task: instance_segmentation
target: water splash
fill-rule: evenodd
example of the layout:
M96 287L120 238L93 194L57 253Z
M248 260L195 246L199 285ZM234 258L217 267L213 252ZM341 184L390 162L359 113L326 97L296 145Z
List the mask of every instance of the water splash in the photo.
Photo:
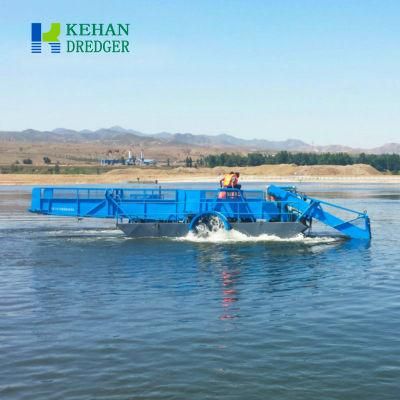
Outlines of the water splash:
M63 238L70 240L82 240L86 241L91 240L139 240L148 239L152 240L161 239L165 239L180 242L207 243L223 244L236 243L255 243L259 242L272 243L296 243L309 245L328 244L338 243L344 239L340 237L326 236L307 236L300 234L290 238L282 238L276 235L262 234L258 236L250 236L233 229L229 231L221 229L213 232L209 232L207 236L199 236L192 232L182 237L173 237L135 238L127 236L118 229L113 229L101 227L97 228L92 227L81 229L77 229L74 227L64 227L64 229L58 229L54 227L56 229L47 229L42 232L43 236L56 239Z
M275 235L262 234L258 236L250 236L233 229L229 231L221 230L215 232L211 232L205 237L196 236L193 232L189 232L185 237L173 238L177 241L185 241L199 243L226 243L249 242L272 242L293 243L297 243L313 245L318 244L325 244L336 243L343 240L342 238L329 236L318 236L312 237L299 234L290 238L282 238Z

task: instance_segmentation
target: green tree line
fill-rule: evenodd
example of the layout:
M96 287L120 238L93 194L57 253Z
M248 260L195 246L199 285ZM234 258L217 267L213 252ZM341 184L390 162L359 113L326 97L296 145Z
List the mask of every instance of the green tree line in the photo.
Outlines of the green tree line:
M303 152L293 153L285 151L281 151L275 154L257 153L249 153L245 155L234 153L224 153L213 155L208 155L197 160L197 165L206 167L225 166L229 167L244 166L257 166L265 164L285 164L308 165L340 165L367 164L372 166L381 172L388 171L394 173L400 173L400 155L396 154L367 154L363 153L357 154L341 153L311 153Z

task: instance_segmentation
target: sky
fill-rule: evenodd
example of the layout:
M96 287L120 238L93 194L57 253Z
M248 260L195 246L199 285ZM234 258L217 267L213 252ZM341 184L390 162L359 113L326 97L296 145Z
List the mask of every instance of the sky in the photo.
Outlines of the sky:
M255 0L141 1L0 0L0 130L21 130L31 128L48 131L59 127L75 129L95 129L117 125L149 133L165 131L204 134L226 133L243 138L261 138L271 140L299 139L317 145L338 144L362 147L373 147L389 142L400 142L400 1L305 0L259 1ZM32 22L40 22L48 27L51 22L72 23L130 23L130 54L86 54L66 53L62 47L60 54L30 54L30 31ZM67 39L62 31L60 41Z

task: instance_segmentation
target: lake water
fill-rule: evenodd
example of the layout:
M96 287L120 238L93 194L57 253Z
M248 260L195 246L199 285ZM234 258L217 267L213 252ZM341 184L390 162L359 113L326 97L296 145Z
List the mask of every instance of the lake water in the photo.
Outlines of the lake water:
M206 241L160 239L143 240L124 238L111 222L85 221L31 215L25 211L29 203L29 189L8 186L0 189L0 399L8 399L297 399L400 399L400 188L393 185L335 185L299 184L300 190L360 210L368 209L372 221L373 239L370 244L322 238L286 241L222 238ZM262 187L254 183L245 187Z

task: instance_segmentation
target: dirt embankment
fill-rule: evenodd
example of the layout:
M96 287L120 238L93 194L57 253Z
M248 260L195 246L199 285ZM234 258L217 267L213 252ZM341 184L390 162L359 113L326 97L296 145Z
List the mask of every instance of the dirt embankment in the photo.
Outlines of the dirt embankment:
M300 166L292 164L282 164L278 165L263 165L255 167L246 167L238 168L236 169L246 175L253 175L260 176L264 175L269 176L349 176L378 176L382 174L374 168L368 165L362 164L349 165L345 166L328 165ZM218 173L222 173L226 172L228 168L215 167L213 170Z
M169 182L174 181L216 181L225 173L233 169L240 172L242 181L269 181L273 180L280 181L344 181L348 180L362 182L400 182L400 176L385 175L368 165L360 164L345 166L335 166L331 165L319 166L299 166L288 164L280 165L265 165L254 167L240 167L232 168L226 167L204 168L185 168L181 167L168 169L156 168L144 168L136 167L114 170L98 175L66 175L0 174L0 185L34 185L38 184L49 185L76 184L102 184L125 183L135 183L147 181Z

